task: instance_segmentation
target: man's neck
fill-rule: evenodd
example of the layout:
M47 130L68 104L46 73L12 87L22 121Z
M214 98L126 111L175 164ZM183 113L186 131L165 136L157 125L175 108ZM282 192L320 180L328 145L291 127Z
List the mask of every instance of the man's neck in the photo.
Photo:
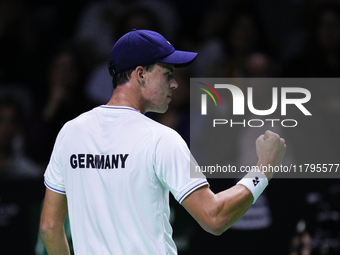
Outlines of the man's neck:
M131 82L127 82L127 83L120 85L115 88L112 96L107 105L118 106L125 106L133 108L141 112L141 113L145 113L144 101L140 95L139 87L137 86Z

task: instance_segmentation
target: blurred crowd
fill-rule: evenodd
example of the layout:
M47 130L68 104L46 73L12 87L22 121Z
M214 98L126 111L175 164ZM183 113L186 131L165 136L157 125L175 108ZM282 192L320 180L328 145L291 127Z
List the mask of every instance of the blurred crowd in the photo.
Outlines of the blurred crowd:
M102 1L88 0L60 1L48 0L0 0L0 254L25 255L45 253L39 244L38 229L40 208L44 193L43 174L59 130L68 121L82 113L108 101L112 92L112 83L107 67L110 50L117 39L133 28L159 31L178 49L199 52L196 61L189 67L176 70L175 77L180 86L174 94L167 114L149 114L150 117L178 131L189 145L190 138L189 91L190 77L213 77L340 78L340 1L304 0L212 0L208 1L180 0L112 0ZM178 204L171 200L174 235L180 254L251 254L340 254L340 188L338 180L277 180L264 194L245 221L218 238L207 236ZM304 122L306 132L299 137L293 132L287 133L288 140L294 141L290 159L295 163L309 163L320 160L326 163L339 163L340 87L324 91L321 86L314 89L316 98L311 106L320 118ZM229 135L229 159L235 163L251 159L243 155L251 148L246 143L259 135L245 132ZM253 229L249 227L258 213L265 215L266 220ZM226 188L226 180L211 180L213 191Z

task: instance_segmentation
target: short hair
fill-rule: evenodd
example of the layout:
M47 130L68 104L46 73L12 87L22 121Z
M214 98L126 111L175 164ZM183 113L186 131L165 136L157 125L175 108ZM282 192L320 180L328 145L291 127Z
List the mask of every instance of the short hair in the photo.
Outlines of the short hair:
M113 76L112 82L113 86L113 90L114 89L119 85L126 83L131 77L131 73L135 70L133 69L116 74L114 72L114 67L112 61L109 61L108 66L109 72L111 76ZM145 66L143 67L147 70L145 71L152 71L153 68L156 63L152 63Z

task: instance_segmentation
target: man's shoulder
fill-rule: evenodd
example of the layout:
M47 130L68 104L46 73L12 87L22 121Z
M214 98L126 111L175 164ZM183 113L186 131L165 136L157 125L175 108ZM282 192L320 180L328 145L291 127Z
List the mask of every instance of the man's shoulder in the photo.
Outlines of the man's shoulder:
M178 133L173 129L148 117L144 115L142 117L146 125L148 125L151 130L156 134L163 135L178 135Z
M58 135L58 136L62 136L69 132L69 131L73 130L76 132L77 132L87 127L93 123L93 119L95 115L95 110L96 108L92 109L79 115L73 119L70 120L65 123L61 129Z
M82 113L76 117L72 119L65 123L66 126L78 125L82 125L87 123L91 123L91 120L95 117L96 113L98 107L96 107L88 111Z

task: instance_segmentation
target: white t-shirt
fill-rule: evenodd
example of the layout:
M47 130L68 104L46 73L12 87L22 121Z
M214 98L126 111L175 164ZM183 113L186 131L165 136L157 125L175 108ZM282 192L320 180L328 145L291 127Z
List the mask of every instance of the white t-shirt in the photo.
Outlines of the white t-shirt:
M120 254L177 254L176 246L172 238L172 230L169 220L169 191L173 194L174 198L180 203L192 192L198 188L208 184L206 178L190 178L190 164L195 164L190 159L190 152L184 140L173 130L150 119L133 108L125 107L101 106L87 112L64 125L57 137L50 161L45 173L45 184L49 189L67 196L68 208L73 242L75 253L83 255L92 254Z

